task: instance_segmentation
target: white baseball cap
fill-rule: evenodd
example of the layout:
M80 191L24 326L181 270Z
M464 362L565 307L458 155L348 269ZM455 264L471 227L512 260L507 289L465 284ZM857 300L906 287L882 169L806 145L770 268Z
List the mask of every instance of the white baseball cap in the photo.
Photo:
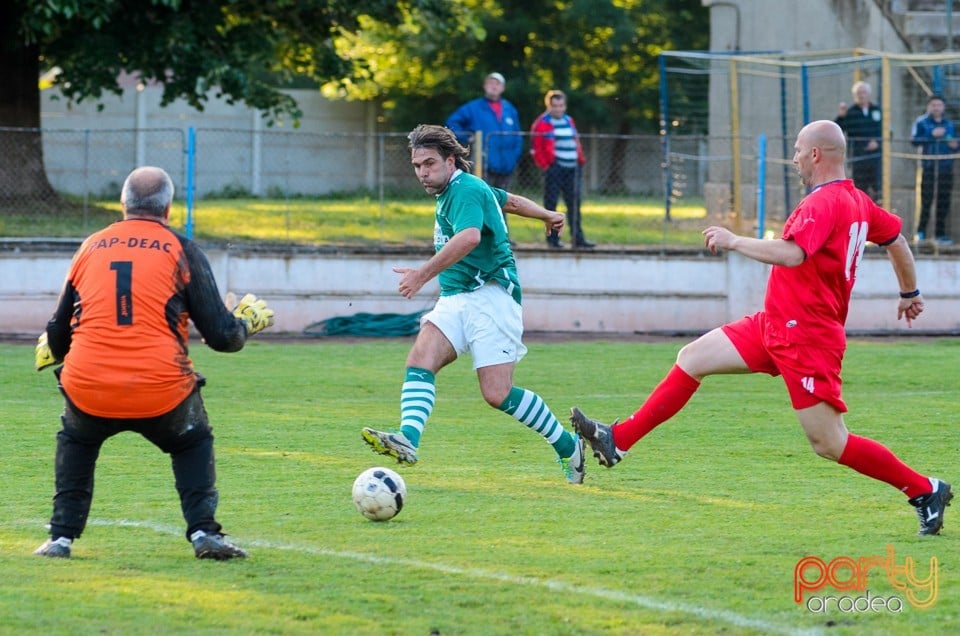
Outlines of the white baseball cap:
M485 80L488 79L493 78L499 81L500 83L505 85L505 78L501 73L497 72L493 72L488 74L485 78Z

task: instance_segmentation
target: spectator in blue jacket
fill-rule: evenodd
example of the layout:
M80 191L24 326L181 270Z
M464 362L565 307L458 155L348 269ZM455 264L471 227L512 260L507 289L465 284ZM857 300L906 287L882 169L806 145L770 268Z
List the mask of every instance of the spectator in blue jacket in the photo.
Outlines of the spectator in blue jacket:
M946 222L950 212L953 183L953 155L960 146L957 139L954 124L944 116L945 102L939 95L932 95L928 101L926 113L914 122L911 133L911 141L913 145L920 147L924 158L922 163L921 203L917 233L917 239L925 240L930 213L931 203L936 199L935 230L935 242L941 245L952 245L953 242L946 230ZM925 158L942 156L942 158Z
M461 144L467 145L473 142L475 133L480 130L483 134L483 178L491 186L506 190L510 185L511 178L522 152L523 140L517 110L511 103L502 97L505 87L504 75L494 71L486 76L483 84L484 96L465 103L449 116L445 125L455 133Z
M508 100L501 98L505 88L505 78L500 72L492 72L485 77L483 85L484 96L470 101L462 105L447 118L445 125L456 134L458 141L465 146L472 144L477 130L483 133L482 177L491 186L505 190L509 189L512 176L522 152L523 143L517 110ZM504 224L508 220L504 212ZM510 245L515 246L514 242L510 239Z

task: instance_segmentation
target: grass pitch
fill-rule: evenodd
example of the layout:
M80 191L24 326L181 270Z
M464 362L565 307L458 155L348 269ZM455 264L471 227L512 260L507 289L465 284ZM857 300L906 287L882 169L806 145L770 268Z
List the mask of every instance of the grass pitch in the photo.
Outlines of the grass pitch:
M0 532L0 634L548 634L907 634L960 633L960 506L951 507L941 537L917 537L917 519L902 494L813 455L796 422L779 379L760 376L710 377L683 412L639 443L621 465L607 471L591 460L583 487L566 485L549 445L513 419L484 405L467 359L439 374L437 406L424 434L419 465L399 468L367 450L358 433L363 425L395 427L403 363L410 339L344 343L334 340L300 344L254 341L238 355L217 354L193 342L195 364L210 380L204 394L215 432L221 500L219 518L233 538L252 553L244 562L197 561L186 541L167 457L131 433L109 440L101 453L90 523L69 561L47 560L30 554L43 541L50 510L54 440L62 404L51 372L33 372L31 345L0 344L0 430L6 451ZM879 439L917 469L959 485L956 364L960 340L853 341L847 354L845 378L849 429ZM517 368L516 383L539 392L562 420L573 405L606 420L630 414L671 365L680 342L529 343L530 355ZM897 567L912 559L919 577L937 573L936 601L920 610L876 568L867 578L870 596L902 599L900 611L844 611L835 604L822 614L794 601L794 568L808 554L831 560L886 555L892 545ZM406 508L391 522L369 523L354 510L349 491L356 474L378 463L399 469L409 488ZM855 599L864 593L824 588L815 595ZM850 570L840 567L835 577L849 580Z

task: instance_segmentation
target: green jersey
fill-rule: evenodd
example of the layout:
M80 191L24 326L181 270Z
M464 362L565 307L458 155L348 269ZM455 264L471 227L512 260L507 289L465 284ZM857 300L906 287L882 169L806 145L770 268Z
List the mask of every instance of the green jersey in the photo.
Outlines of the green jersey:
M478 177L458 170L453 175L444 191L437 195L434 235L435 248L438 252L455 234L469 228L478 228L481 233L480 243L466 256L440 273L438 278L442 295L446 296L476 290L491 281L495 281L506 289L519 305L521 301L521 290L513 254L510 248L506 224L503 218L502 207L507 201L507 192L490 186Z

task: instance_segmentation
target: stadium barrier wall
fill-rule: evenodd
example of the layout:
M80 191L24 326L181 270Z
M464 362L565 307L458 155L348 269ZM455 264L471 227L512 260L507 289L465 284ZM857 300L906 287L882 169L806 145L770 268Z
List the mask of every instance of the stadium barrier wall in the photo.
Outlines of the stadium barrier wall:
M697 334L761 308L768 267L733 253L714 257L696 249L686 253L611 252L569 255L543 250L520 250L516 256L524 291L524 318L527 331L614 334L647 333ZM434 280L410 301L399 296L394 266L419 266L430 252L413 250L332 250L306 253L271 253L208 248L207 252L222 292L252 292L267 299L276 312L275 333L300 333L311 323L337 316L351 316L360 312L409 314L431 308L439 290ZM960 333L960 256L918 256L918 277L929 306L912 330L896 320L897 282L884 253L871 251L864 257L847 326L851 333L895 333L905 335ZM0 334L39 334L51 314L75 245L41 249L13 242L0 251Z

